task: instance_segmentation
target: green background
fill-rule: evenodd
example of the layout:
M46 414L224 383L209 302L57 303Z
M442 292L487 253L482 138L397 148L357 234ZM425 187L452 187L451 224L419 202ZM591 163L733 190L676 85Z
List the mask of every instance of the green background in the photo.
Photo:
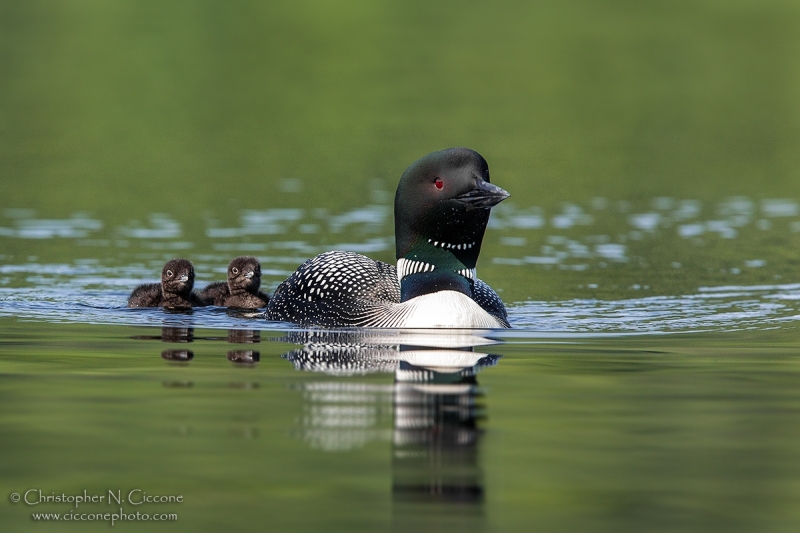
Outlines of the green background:
M53 215L88 209L104 217L127 216L145 210L183 215L203 209L226 210L231 198L241 207L321 204L334 208L357 202L378 178L393 185L408 163L430 151L463 144L484 154L495 176L521 205L551 206L564 201L583 202L595 196L643 200L662 195L708 199L724 195L783 196L800 181L800 36L800 5L794 1L733 1L402 2L380 1L204 2L2 2L0 15L0 167L4 206L40 208ZM298 177L305 185L302 197L276 194L277 180Z

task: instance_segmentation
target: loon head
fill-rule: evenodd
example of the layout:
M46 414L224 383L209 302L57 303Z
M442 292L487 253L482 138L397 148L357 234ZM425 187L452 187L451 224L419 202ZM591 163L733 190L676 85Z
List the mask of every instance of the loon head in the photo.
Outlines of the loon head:
M403 300L428 292L447 289L457 290L470 294L474 271L490 213L490 208L510 196L505 190L490 183L489 170L485 159L475 151L464 148L451 148L426 155L412 164L402 175L395 197L395 225L396 253Z
M188 260L179 258L168 261L163 268L161 277L162 289L165 293L180 294L188 294L192 291L195 275L192 263Z
M260 287L261 277L261 267L260 263L255 257L249 256L240 256L231 261L228 267L227 275L230 292L233 294L245 292L256 293Z

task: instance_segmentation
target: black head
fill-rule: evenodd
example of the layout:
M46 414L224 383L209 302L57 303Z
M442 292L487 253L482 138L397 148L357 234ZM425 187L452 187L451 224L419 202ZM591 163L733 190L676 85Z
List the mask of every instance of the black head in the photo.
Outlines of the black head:
M398 259L402 258L431 261L453 258L452 264L470 268L475 266L490 213L490 208L509 196L506 191L491 184L488 166L484 158L475 151L464 148L451 148L427 155L412 164L402 175L395 197L395 220L396 254Z
M248 292L253 293L257 292L260 286L261 278L261 267L260 263L255 257L249 256L240 256L231 261L228 267L227 275L229 288L232 294L238 292Z
M163 268L161 277L162 289L165 293L182 294L186 294L191 293L193 286L195 275L192 263L186 259L177 258L167 262Z

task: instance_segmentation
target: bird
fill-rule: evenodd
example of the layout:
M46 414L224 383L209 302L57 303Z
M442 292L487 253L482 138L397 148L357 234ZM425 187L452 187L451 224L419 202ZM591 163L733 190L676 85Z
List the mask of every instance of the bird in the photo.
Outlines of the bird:
M325 252L307 261L277 287L268 304L266 315L267 320L293 323L305 327L460 328L510 328L507 312L502 301L495 291L476 276L476 266L491 208L510 196L508 192L490 182L488 163L480 154L468 148L451 148L428 154L411 164L401 177L396 191L394 208L397 266L346 251Z
M139 285L132 292L128 299L127 308L145 307L189 308L204 305L192 290L195 276L193 265L188 259L176 258L167 262L162 270L161 283L152 283Z
M209 305L254 309L266 307L270 297L259 290L261 279L261 265L255 257L249 256L240 256L231 261L227 269L228 282L216 282L208 285L200 292L199 297L204 304Z

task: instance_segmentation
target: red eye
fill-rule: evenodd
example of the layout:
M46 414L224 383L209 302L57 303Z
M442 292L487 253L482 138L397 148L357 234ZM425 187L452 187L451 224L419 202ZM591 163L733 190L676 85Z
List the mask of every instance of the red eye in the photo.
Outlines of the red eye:
M436 178L434 182L435 185L438 190L442 190L444 186L444 183L442 179L438 178Z

